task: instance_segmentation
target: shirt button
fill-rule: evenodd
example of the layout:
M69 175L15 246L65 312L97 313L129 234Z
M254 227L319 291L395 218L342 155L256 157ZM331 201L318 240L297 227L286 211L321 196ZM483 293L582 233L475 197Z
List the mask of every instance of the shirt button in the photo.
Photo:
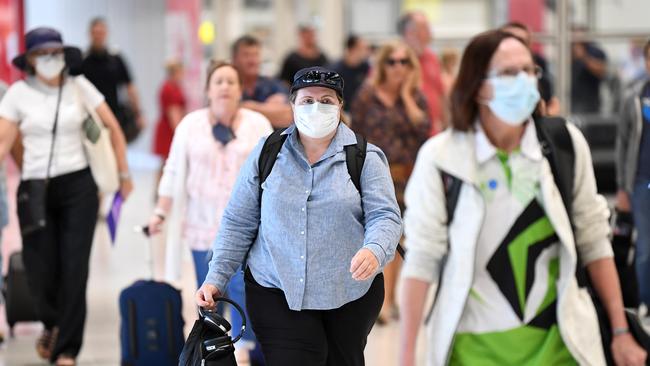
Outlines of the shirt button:
M308 194L309 194L309 190L306 190L305 193Z
M303 213L305 210L304 206L302 209Z
M304 256L300 256L301 259L304 259Z
M304 231L301 231L301 235L304 235Z
M300 281L301 283L305 281L301 278Z

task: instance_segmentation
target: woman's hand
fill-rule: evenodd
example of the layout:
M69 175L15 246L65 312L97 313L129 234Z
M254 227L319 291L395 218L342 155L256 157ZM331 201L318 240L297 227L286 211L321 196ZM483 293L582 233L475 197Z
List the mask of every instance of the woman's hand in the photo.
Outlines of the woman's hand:
M377 270L379 266L379 262L373 253L368 249L362 248L354 256L351 261L350 271L354 280L363 281L369 279Z
M647 353L637 343L630 333L623 334L614 336L611 345L612 356L617 366L642 366L646 364Z
M163 217L157 214L154 214L150 217L148 225L149 235L153 235L157 234L161 232L162 228L161 228L164 221Z
M631 207L629 199L629 196L626 191L622 190L618 190L617 192L616 199L616 208L617 208L622 212L629 212L631 211Z
M126 201L129 196L133 190L134 188L132 180L129 177L128 179L120 180L120 186L119 190L123 200Z
M415 71L414 73L412 70L407 73L404 81L402 84L400 92L401 92L401 97L403 98L410 97L415 86L416 80L415 75Z
M197 305L202 308L209 310L214 310L215 306L214 297L220 297L221 295L220 291L214 286L209 284L203 284L195 294L195 300Z

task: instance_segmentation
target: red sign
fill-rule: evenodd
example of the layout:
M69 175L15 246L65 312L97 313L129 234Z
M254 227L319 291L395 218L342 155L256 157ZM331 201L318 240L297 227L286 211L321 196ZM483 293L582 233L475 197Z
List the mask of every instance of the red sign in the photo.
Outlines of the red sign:
M23 0L0 0L0 79L8 84L20 78L22 73L19 70L12 66L11 61L15 56L24 50L24 31Z

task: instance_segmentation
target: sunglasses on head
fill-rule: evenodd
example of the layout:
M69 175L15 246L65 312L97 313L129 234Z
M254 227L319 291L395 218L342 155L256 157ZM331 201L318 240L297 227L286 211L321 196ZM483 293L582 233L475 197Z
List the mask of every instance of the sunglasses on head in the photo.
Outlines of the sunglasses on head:
M315 83L322 82L331 85L336 86L341 84L342 80L341 76L335 72L323 72L313 70L315 71L310 71L300 76L298 80L303 83Z
M400 64L403 66L408 66L411 64L409 59L408 58L404 58L398 59L388 58L390 59L386 59L385 64L389 66L393 66L399 63Z

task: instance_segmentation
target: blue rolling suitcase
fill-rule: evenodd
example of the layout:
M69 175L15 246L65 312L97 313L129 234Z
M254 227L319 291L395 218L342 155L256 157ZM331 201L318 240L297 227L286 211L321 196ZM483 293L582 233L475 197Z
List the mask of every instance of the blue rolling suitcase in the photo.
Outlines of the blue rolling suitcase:
M177 366L184 343L182 308L182 301L180 291L166 283L152 280L139 280L121 292L119 302L121 321L120 333L122 354L121 361L121 366Z

